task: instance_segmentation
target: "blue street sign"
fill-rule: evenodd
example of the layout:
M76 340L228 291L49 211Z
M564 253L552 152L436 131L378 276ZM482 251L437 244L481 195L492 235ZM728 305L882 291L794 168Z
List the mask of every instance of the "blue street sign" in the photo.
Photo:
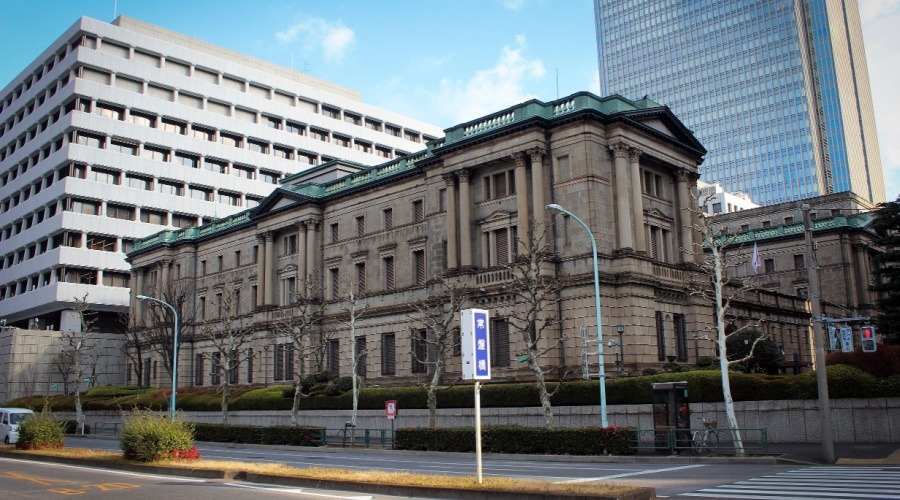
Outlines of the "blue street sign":
M490 379L490 355L488 321L488 315L486 311L476 311L474 314L475 362L475 374L474 379Z
M841 344L841 348L842 352L853 352L852 327L841 327L839 331L840 333Z

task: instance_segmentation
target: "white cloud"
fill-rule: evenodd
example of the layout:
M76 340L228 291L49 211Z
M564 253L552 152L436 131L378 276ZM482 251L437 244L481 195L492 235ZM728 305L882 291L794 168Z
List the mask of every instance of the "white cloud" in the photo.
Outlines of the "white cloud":
M331 22L318 18L305 18L304 20L294 24L283 30L276 32L275 36L282 44L292 44L298 41L303 49L311 52L320 51L323 59L330 62L340 63L351 48L355 39L355 34L353 30L345 26L340 22Z
M441 80L440 89L435 97L435 106L445 115L450 117L453 123L459 123L482 116L535 97L524 91L524 83L528 81L540 80L546 73L542 62L538 59L530 59L524 54L526 38L519 34L514 47L503 46L499 60L493 67L477 71L472 77L465 81L459 80L454 81L447 78Z
M520 8L525 4L525 0L503 0L502 3L505 8L512 10L516 10Z
M900 97L895 88L895 82L900 81L900 38L896 34L900 21L900 0L867 0L860 3L860 7L868 67L880 147L882 164L884 168L886 200L895 200L900 194L900 142L894 138L900 137L900 116L897 112L900 107Z

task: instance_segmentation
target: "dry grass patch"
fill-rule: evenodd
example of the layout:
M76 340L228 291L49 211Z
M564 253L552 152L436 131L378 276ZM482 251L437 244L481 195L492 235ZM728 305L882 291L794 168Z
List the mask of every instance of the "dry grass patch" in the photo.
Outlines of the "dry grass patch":
M394 484L404 486L413 486L491 491L512 491L532 493L599 495L616 495L625 493L634 489L630 486L606 483L553 484L549 482L508 478L485 477L482 484L478 484L474 473L470 476L431 475L403 472L368 471L321 467L299 468L274 463L200 459L188 462L170 459L139 463L125 460L121 452L84 449L80 447L19 452L25 454L61 457L76 459L94 459L134 463L138 465L170 466L195 470L220 470L233 473L244 472L266 475L359 483Z

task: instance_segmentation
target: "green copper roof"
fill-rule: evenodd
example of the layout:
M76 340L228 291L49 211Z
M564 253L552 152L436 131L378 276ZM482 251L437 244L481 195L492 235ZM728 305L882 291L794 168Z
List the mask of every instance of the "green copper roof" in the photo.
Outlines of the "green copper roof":
M720 244L727 238L731 238L730 245L738 245L746 243L763 241L788 236L804 234L804 226L802 222L781 225L747 231L732 236L724 235L717 238ZM838 215L833 217L813 220L811 222L813 232L842 228L866 228L874 217L872 213L862 213L848 216Z

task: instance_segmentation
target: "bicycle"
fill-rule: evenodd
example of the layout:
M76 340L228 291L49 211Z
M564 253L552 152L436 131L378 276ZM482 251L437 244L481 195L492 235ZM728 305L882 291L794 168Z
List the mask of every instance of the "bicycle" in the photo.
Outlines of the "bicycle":
M692 435L692 439L691 443L693 451L698 454L703 453L712 453L719 447L719 438L717 428L717 421L704 418L703 421L704 429L694 431Z

